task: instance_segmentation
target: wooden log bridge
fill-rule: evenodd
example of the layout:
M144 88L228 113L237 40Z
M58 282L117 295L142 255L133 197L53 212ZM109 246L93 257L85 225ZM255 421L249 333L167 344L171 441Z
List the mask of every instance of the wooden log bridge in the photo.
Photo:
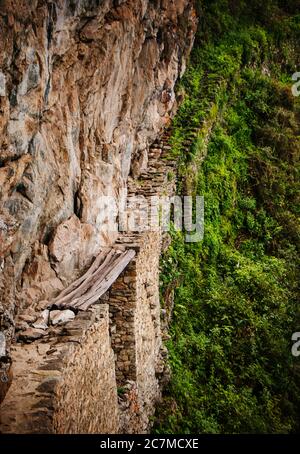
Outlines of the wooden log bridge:
M51 301L52 305L61 308L74 308L80 310L86 310L93 304L98 301L101 296L107 291L119 276L136 254L135 250L132 249L122 250L114 248L108 251L104 249L95 259L90 268L79 278L63 290L56 298Z

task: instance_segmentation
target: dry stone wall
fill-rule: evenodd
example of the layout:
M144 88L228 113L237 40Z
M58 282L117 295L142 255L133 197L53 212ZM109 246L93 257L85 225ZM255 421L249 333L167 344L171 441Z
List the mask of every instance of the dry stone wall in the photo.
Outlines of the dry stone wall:
M12 348L14 380L0 409L0 432L7 433L144 433L149 431L156 404L160 398L160 383L164 375L166 352L162 342L161 321L161 310L159 298L159 261L163 239L161 229L125 233L119 237L116 244L136 249L136 255L105 295L89 310L76 313L69 310L58 310L54 308L47 315L49 325L45 331L42 326L45 310L41 303L39 315L29 311L18 322L18 341ZM165 194L174 195L176 174L175 162L164 159L169 150L167 132L149 150L149 173L140 176L139 182L132 183L131 188L135 195L142 194L146 197ZM152 171L161 183L156 187L155 178L148 178Z
M0 358L0 370L6 371L10 362L10 345L14 340L16 315L43 299L55 297L61 290L87 267L103 246L109 246L116 240L116 233L103 230L100 201L102 195L110 195L118 199L122 190L126 190L130 172L136 177L147 167L148 149L162 127L168 124L176 106L174 88L177 78L183 73L194 36L196 21L192 0L130 0L77 1L61 0L5 0L0 2L0 327L5 337L6 355ZM6 393L4 387L0 383L0 397Z
M0 420L0 430L4 433L111 433L118 432L118 412L117 389L115 385L114 358L110 343L108 306L104 303L87 312L82 312L76 315L75 319L54 330L44 337L29 343L19 342L14 345L12 353L14 361L14 379L11 386L1 407Z
M166 352L162 344L161 315L158 280L160 251L168 237L158 230L132 231L120 235L104 230L99 201L102 195L114 196L118 200L125 191L129 196L142 195L146 200L153 196L173 194L176 182L173 162L164 159L169 150L167 128L176 109L174 86L184 69L194 38L196 19L193 0L166 0L155 2L149 0L88 2L21 0L6 0L0 3L0 330L0 427L2 433L135 433L148 431L156 403L160 397L160 384L166 374L165 363ZM86 311L61 311L56 307L45 308L44 300L50 301L86 270L101 250L117 243L136 249L137 254L110 289L92 308Z
M124 236L118 241L133 241L138 252L136 257L122 274L111 288L108 301L110 312L112 346L116 356L116 370L117 384L122 393L120 401L122 410L120 424L120 431L127 433L139 433L146 432L149 428L149 417L154 414L155 405L160 397L159 381L156 375L156 370L160 357L160 351L162 347L162 341L160 327L160 312L158 279L161 238L160 232L148 232L141 234ZM122 399L123 390L125 395Z

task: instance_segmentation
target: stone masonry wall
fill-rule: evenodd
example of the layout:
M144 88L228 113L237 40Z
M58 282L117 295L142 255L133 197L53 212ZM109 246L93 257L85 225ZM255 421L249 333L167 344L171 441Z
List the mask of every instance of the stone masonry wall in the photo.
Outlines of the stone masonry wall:
M156 374L156 366L159 360L161 345L159 293L158 295L159 262L161 242L161 233L157 231L125 236L125 235L118 240L123 243L129 242L130 247L135 247L137 251L136 257L113 285L110 291L108 300L110 311L111 332L112 346L116 356L116 376L119 389L127 391L121 400L121 414L120 431L127 433L143 433L149 428L149 416L153 416L155 403L160 399L159 383Z
M54 433L117 433L119 428L119 420L117 394L114 361L114 355L110 343L108 305L96 306L96 313L102 314L102 318L97 320L89 329L87 334L80 339L80 346L69 353L67 364L63 371L62 377L58 384L55 395L55 410L53 420ZM89 320L89 313L86 318Z
M147 167L149 146L171 119L176 109L174 86L178 78L183 74L194 37L197 20L193 0L75 0L2 0L0 4L0 309L0 329L5 338L5 355L0 356L0 374L6 373L11 360L9 346L15 342L15 321L29 307L34 307L40 300L53 298L88 267L103 246L111 246L116 238L115 232L107 232L104 228L101 215L101 196L113 196L118 200L122 191L126 191L130 172L136 179ZM8 388L0 382L0 401Z
M0 432L7 433L147 433L151 425L151 420L160 397L160 383L165 371L165 349L162 344L161 321L162 313L159 298L159 259L165 236L159 228L125 233L117 239L116 247L135 249L136 255L105 295L89 310L71 314L74 319L61 325L36 328L39 316L31 310L21 317L17 324L18 331L17 342L12 349L14 379L0 410ZM137 179L131 179L129 186L129 195L143 195L148 202L150 196L174 195L176 179L175 162L166 159L170 148L168 144L169 132L165 132L149 149L149 168Z
M163 158L169 149L167 133L161 133L169 125L176 110L174 85L184 71L193 42L197 23L193 0L105 0L101 1L35 0L5 0L0 2L0 350L0 432L19 433L148 432L156 401L160 398L159 384L164 372L165 351L162 345L158 280L160 251L164 238L159 231L135 231L121 234L106 231L102 217L101 196L113 196L119 201L124 193L143 196L146 200L155 195L172 195L174 191L173 163ZM57 315L68 318L57 324L51 322L57 307L51 307L45 324L43 301L50 301L87 269L102 249L112 247L116 242L136 249L137 254L107 294L89 310Z
M159 279L159 262L161 246L161 237L160 232L150 232L144 235L143 242L144 246L137 258L137 269L143 271L137 274L137 307L135 317L135 324L137 367L137 378L136 380L139 393L139 397L142 404L142 414L149 416L154 414L154 407L157 401L160 397L159 383L156 374L156 368L160 358L160 351L162 344L160 325Z
M45 337L27 344L19 342L13 346L14 372L14 380L1 407L0 420L0 433L118 433L119 423L117 393L114 369L114 357L111 349L108 328L109 323L108 308L106 304L95 307L92 311L79 313L73 320L60 327L56 328Z
M112 347L115 353L116 363L116 377L118 385L121 386L127 380L131 380L135 381L137 373L136 366L135 327L136 295L136 262L134 259L113 285L109 293L110 328Z

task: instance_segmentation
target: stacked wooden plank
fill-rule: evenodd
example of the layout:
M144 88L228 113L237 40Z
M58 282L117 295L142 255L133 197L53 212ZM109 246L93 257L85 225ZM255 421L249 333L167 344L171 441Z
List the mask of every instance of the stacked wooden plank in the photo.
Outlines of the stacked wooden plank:
M92 304L96 303L103 294L107 291L122 272L135 255L137 253L132 249L112 249L108 252L107 250L103 251L98 255L89 269L79 278L62 291L52 302L56 306L60 308L69 307L81 310L87 310Z

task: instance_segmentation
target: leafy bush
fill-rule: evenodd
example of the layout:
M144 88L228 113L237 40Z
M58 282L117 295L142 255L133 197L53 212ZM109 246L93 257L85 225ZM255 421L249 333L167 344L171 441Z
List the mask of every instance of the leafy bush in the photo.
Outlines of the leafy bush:
M299 263L299 136L299 106L296 99L292 97L284 75L287 68L299 62L297 51L289 45L298 32L297 5L284 6L282 2L231 2L224 0L206 1L198 5L203 14L200 18L199 30L189 69L182 80L180 90L185 90L186 96L175 120L172 139L173 151L180 160L181 190L185 189L193 161L198 163L194 181L196 192L205 197L205 234L202 243L184 243L184 234L173 232L173 243L162 261L161 288L162 299L166 287L176 281L174 314L168 345L173 378L165 391L164 401L158 411L154 431L164 433L282 433L299 431L300 390L299 385L299 370L290 352L291 333L299 329L297 270Z

